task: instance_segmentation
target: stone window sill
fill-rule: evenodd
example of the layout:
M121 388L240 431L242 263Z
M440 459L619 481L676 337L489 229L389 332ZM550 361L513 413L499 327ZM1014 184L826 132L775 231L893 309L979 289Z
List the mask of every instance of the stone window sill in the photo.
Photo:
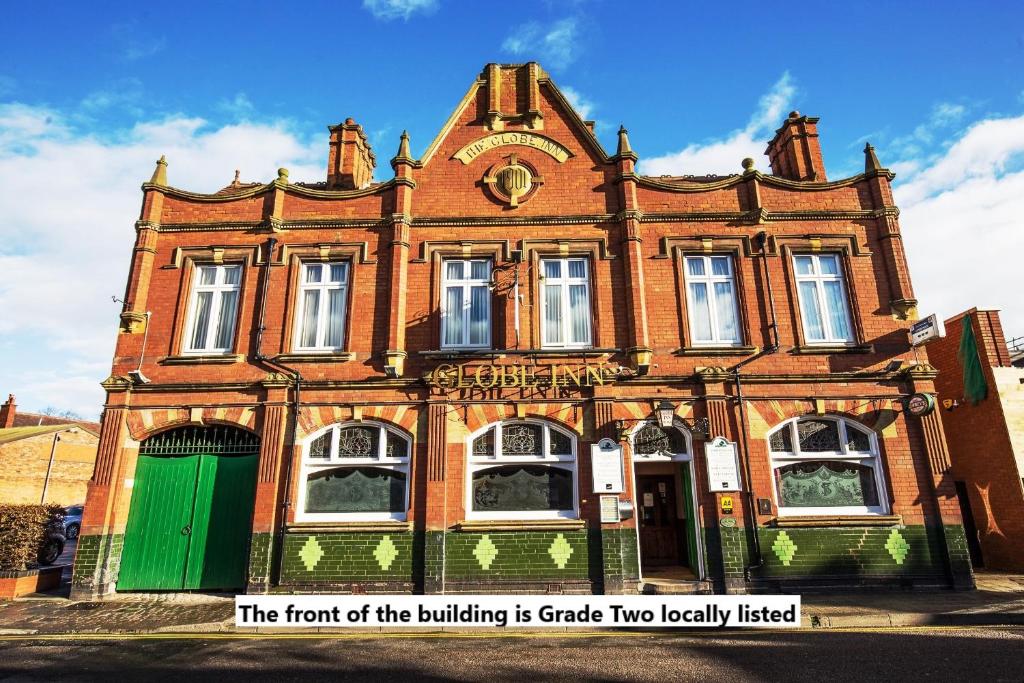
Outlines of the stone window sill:
M783 528L841 527L857 527L872 526L879 527L898 526L902 525L902 517L898 515L839 515L835 516L813 516L775 517L769 524L774 527Z
M355 360L356 354L352 352L327 352L323 353L307 352L295 352L297 353L281 354L276 356L271 360L283 363L326 363L345 362Z
M203 355L197 354L195 355L189 355L167 356L159 360L159 364L164 365L186 365L231 364L243 362L245 358L243 354L219 354Z
M288 525L285 530L289 534L321 533L370 532L406 532L412 530L412 521L407 521L354 522L305 522Z
M462 532L525 531L571 531L580 530L585 527L585 521L580 519L555 519L551 520L468 520L459 522L451 527L452 530Z
M874 352L874 346L871 344L847 345L838 344L840 345L806 345L793 347L791 353L799 355L807 355L864 354L869 354Z
M759 347L749 346L693 346L676 349L673 353L678 356L742 356L753 355L759 351Z

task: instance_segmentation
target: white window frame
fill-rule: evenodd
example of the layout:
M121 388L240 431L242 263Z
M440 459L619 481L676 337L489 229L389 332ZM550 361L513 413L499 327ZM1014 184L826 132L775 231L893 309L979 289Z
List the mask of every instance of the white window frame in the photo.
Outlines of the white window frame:
M185 336L182 348L184 354L201 355L230 354L233 350L237 333L238 321L241 310L241 295L242 281L244 274L242 264L231 263L218 265L210 264L194 264L189 296L188 313L184 330ZM219 324L223 293L233 291L237 293L235 315L231 322L232 326L229 345L225 347L212 346L219 333ZM208 327L204 345L200 347L193 347L199 295L206 292L212 293ZM205 269L215 269L215 280L213 284L201 284L201 272ZM238 284L225 284L227 269L238 269Z
M888 514L888 498L883 475L877 434L866 427L855 425L849 420L839 417L810 415L790 419L770 431L766 437L770 457L772 489L779 516L797 517L802 516L883 515ZM780 468L797 462L818 461L839 461L868 466L873 470L879 505L871 506L785 507L781 505L781 493L778 489L776 471ZM841 450L832 452L828 451L803 452L800 448L797 427L798 422L810 420L837 422ZM848 447L847 424L869 438L869 451L851 451ZM771 435L784 429L789 430L793 452L779 452L771 450Z
M302 446L295 517L295 522L361 522L384 521L407 521L411 483L410 461L413 444L410 436L387 424L371 421L353 422L337 423L318 430L304 440ZM306 512L306 497L308 476L319 471L343 468L355 469L367 467L396 471L405 474L405 493L403 511L397 512ZM338 457L338 450L340 430L353 427L374 428L380 430L378 437L378 451L375 457ZM405 457L389 458L386 454L388 432L405 440L407 447ZM311 458L310 453L312 444L325 433L332 433L328 458Z
M293 350L311 353L329 353L344 350L347 334L349 297L350 265L348 261L316 262L302 262L299 271L299 285L297 292L296 312L294 325ZM336 346L329 346L324 343L328 331L329 299L330 291L342 290L344 300L341 317L341 343ZM316 344L309 346L302 346L302 330L305 311L307 291L318 291L318 311L316 327ZM306 278L307 268L311 266L321 266L321 280L316 283L307 283ZM343 266L343 276L340 283L334 283L330 281L331 266Z
M542 348L564 349L581 348L590 348L593 344L593 325L591 304L592 296L591 291L589 258L576 256L578 257L542 257L539 264L540 270L540 316L541 344ZM571 331L571 323L569 289L575 285L583 285L585 289L586 303L585 301L587 332L587 338L583 341L570 341ZM562 313L560 324L562 335L562 342L553 342L546 339L547 301L546 291L548 287L559 287ZM559 262L561 276L557 278L546 276L544 264L548 262ZM569 262L582 262L584 267L584 275L580 277L569 277Z
M849 345L855 343L855 334L844 274L844 264L840 254L836 252L817 254L793 253L793 267L795 276L800 315L805 343L812 345L821 345L838 344ZM831 313L827 306L827 298L824 294L824 282L838 282L845 319L850 337L838 337L832 329ZM815 298L822 321L822 327L825 337L818 339L812 339L808 327L808 321L804 313L804 295L801 285L806 281L814 284ZM830 258L835 259L837 273L833 274L822 273L821 258ZM800 274L797 262L799 258L811 258L813 274Z
M529 520L552 519L579 519L579 486L577 466L578 435L567 429L556 426L547 421L531 419L515 419L490 424L470 434L465 441L468 465L466 472L465 499L466 520ZM573 484L573 510L566 510L477 512L473 510L473 475L480 470L510 465L544 465L568 471L571 475ZM502 432L504 425L532 424L542 427L543 450L542 454L530 456L506 456L502 454ZM571 446L571 454L555 455L550 454L550 430L556 431L569 438ZM494 429L494 453L487 456L473 454L473 440Z
M733 256L726 254L711 254L709 255L685 255L683 265L690 337L690 346L719 347L737 347L743 344L743 331L740 314ZM733 312L736 330L736 339L723 339L715 298L714 285L718 283L727 283L731 285ZM696 338L694 315L696 307L691 290L691 284L704 284L707 292L707 303L712 335L711 340L700 340ZM726 262L729 272L725 275L713 275L712 259L721 259ZM690 275L689 264L690 260L703 262L704 276Z
M490 274L493 268L491 259L472 258L466 259L442 259L441 288L441 312L440 343L442 349L488 349L492 347L493 328ZM469 343L471 322L472 288L481 286L486 287L488 292L486 299L487 305L487 318L488 338L486 342L477 344ZM462 343L449 343L445 341L445 332L448 320L454 313L447 310L447 293L450 288L461 288L463 299L462 311L457 314L461 317L461 331ZM488 277L484 279L471 279L472 264L481 262L486 265ZM463 279L455 280L448 280L448 264L461 263L463 270Z

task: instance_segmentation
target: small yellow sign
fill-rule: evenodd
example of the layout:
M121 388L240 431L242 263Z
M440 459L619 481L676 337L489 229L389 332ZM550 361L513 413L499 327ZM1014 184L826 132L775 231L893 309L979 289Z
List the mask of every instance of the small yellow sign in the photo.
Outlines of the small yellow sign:
M722 496L720 499L720 504L721 510L723 514L732 514L734 509L734 504L732 496Z

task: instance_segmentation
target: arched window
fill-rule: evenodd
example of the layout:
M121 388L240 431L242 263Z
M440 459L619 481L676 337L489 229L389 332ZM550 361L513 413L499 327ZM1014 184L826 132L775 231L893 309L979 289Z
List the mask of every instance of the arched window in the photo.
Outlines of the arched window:
M638 461L663 460L688 460L691 454L689 433L675 427L662 428L656 422L650 421L641 424L632 434L632 439L634 458Z
M468 519L540 519L577 517L576 472L576 436L570 432L541 421L521 420L493 424L473 434L468 440L468 464L466 513Z
M303 445L300 489L296 519L300 521L366 521L405 520L408 507L408 490L410 442L407 436L386 425L370 422L333 425L310 436Z
M770 433L768 439L776 498L780 515L884 514L886 510L876 437L873 433L849 420L833 417L801 417L785 422Z

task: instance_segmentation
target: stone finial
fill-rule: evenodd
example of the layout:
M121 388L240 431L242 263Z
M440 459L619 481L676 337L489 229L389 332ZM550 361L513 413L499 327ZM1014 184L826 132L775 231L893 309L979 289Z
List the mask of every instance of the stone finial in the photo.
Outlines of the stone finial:
M156 163L156 167L150 181L151 184L162 186L167 186L167 173L166 169L168 164L164 155L163 154Z
M286 184L289 182L289 172L287 168L282 167L277 170L278 176L276 181Z
M413 160L410 153L409 138L407 131L403 130L403 131L400 137L400 143L398 151L396 155L392 160L392 165L400 161L403 162L412 162Z
M870 173L878 171L883 168L880 163L875 153L874 147L869 143L867 143L864 148L865 160L865 173Z
M618 132L618 141L617 154L618 156L633 154L628 137L628 132L623 125L620 124L620 128Z
M754 159L749 157L743 159L741 163L744 173L749 173L754 171L755 163Z

